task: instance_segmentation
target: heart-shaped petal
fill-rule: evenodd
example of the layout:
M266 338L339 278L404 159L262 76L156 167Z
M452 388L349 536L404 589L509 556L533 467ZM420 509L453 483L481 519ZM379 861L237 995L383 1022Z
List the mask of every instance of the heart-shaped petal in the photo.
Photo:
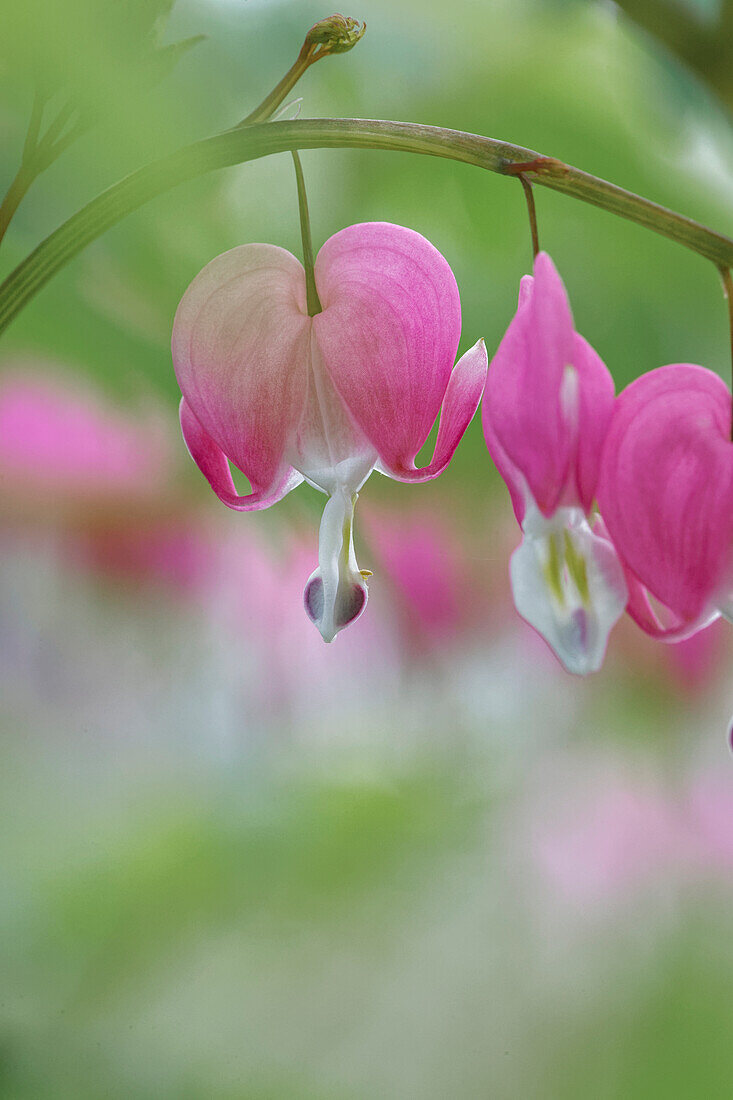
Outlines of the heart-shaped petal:
M179 305L173 326L172 351L176 374L187 404L201 427L221 451L244 472L259 492L274 492L288 472L284 454L287 437L301 417L306 399L311 321L306 312L304 271L297 259L285 250L271 245L254 244L237 247L213 259L192 282Z
M451 377L461 329L460 302L455 279L448 263L431 243L414 230L388 223L367 223L344 228L322 246L315 263L315 277L324 312L313 317L314 332L326 367L336 389L376 451L385 469L408 472L414 470L414 458L433 427Z
M601 512L618 553L649 593L664 604L683 626L703 620L714 609L731 564L733 541L733 444L731 440L731 395L722 380L714 373L697 365L675 364L655 369L632 383L617 400L604 451L598 496Z

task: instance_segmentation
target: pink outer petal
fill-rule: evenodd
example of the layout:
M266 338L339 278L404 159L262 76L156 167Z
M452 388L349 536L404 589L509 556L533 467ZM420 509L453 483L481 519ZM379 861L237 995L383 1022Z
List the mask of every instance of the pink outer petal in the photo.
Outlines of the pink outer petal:
M566 502L570 504L580 503L586 513L590 512L596 492L604 443L612 417L615 399L615 388L612 376L598 354L584 338L576 333L574 337L573 365L578 373L579 393L577 451L575 463L575 498Z
M629 597L626 609L627 613L640 629L656 640L672 643L683 641L690 638L709 625L714 616L704 615L688 623L665 608L657 610L653 607L647 590L623 560L619 558L624 573ZM597 513L594 529L596 533L612 541L610 535L602 517Z
M722 380L712 372L696 365L676 364L656 369L636 380L619 396L605 446L598 495L600 507L617 552L645 588L684 624L692 624L708 615L730 563L733 534L733 445L730 441L731 396ZM634 599L634 615L646 630L640 603Z
M489 446L496 439L506 460L522 474L537 505L547 517L559 506L576 446L577 432L577 414L569 419L563 406L562 390L566 367L573 363L575 344L573 321L564 286L549 256L540 252L535 261L533 281L526 277L522 282L519 307L490 365L483 404L483 420Z
M517 522L522 525L524 520L527 503L527 483L523 476L510 460L500 441L494 428L493 421L488 411L489 407L485 396L482 408L482 421L485 440L492 459L498 471L508 488Z
M227 457L201 425L183 397L180 406L180 418L183 437L190 454L220 500L233 510L244 511L265 509L284 497L288 492L302 482L303 477L289 466L284 470L279 481L275 485L260 487L253 484L253 493L243 496L237 494Z
M254 244L237 247L213 259L190 284L178 308L173 328L172 351L177 378L189 408L212 442L247 475L257 492L276 497L288 471L283 456L287 436L298 422L305 402L311 321L306 314L304 272L299 262L286 250L270 245Z
M398 481L418 483L428 481L440 475L448 464L478 407L484 388L488 366L488 358L484 342L481 338L476 344L463 355L452 371L441 410L440 421L433 458L428 466L416 469L412 460L410 468L389 466L382 462L383 470Z
M447 262L429 241L412 230L388 223L366 223L345 228L330 238L321 249L315 263L316 281L324 312L313 318L314 331L333 384L353 416L378 453L384 467L409 472L414 468L414 458L429 434L445 396L454 362L461 328L460 303L455 279Z

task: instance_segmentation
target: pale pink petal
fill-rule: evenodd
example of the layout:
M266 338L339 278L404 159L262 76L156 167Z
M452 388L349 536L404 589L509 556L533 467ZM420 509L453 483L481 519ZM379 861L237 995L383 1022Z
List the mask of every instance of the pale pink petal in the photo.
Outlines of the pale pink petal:
M523 475L532 496L543 514L550 516L560 502L568 476L570 463L575 454L578 428L578 409L570 418L563 396L563 384L567 369L573 365L575 347L573 322L564 286L549 256L541 252L536 259L533 280L523 279L519 307L490 365L484 397L484 426L489 420L504 458Z
M334 386L387 469L403 470L409 476L415 457L434 424L450 380L460 333L460 302L455 279L449 265L433 245L411 229L387 223L368 223L347 227L328 239L316 258L315 277L324 312L313 317L314 332ZM451 406L445 451L453 439L457 405L464 399L463 386L456 382L457 393Z
M484 340L480 340L463 355L452 371L441 410L439 428L432 460L428 466L416 469L412 459L409 466L388 466L385 461L381 461L381 468L398 481L418 483L435 478L446 468L478 407L485 384L488 361Z
M288 435L296 426L304 409L311 321L306 312L304 272L299 262L286 250L270 245L254 244L237 247L213 259L190 284L178 308L173 328L172 349L175 370L185 400L200 425L220 450L242 470L261 494L277 496L288 469L283 454Z
M252 493L242 496L237 493L227 457L202 426L183 397L180 406L180 415L183 437L190 454L220 500L229 507L237 511L260 510L271 506L302 482L303 477L289 466L281 471L280 479L275 484L259 486L254 481Z
M730 564L733 535L733 444L730 440L732 397L720 377L697 365L677 364L656 369L633 382L618 399L605 445L598 495L601 511L618 553L645 588L683 623L693 623L709 612ZM641 618L640 603L634 602L634 613Z

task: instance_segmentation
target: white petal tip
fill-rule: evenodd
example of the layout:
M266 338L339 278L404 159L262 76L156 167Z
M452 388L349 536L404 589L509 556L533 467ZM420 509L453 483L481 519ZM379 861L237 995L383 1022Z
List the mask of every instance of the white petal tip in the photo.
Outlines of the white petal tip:
M332 607L327 607L324 598L324 587L320 571L318 568L310 577L304 590L304 606L307 616L317 628L326 644L333 642L340 631L360 617L366 607L368 592L366 584L355 580L349 582L341 583Z

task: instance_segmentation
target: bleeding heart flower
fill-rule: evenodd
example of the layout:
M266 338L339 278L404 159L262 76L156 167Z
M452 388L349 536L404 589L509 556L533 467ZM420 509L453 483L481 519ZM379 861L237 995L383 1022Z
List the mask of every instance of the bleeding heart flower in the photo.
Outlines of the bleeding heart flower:
M449 264L425 238L409 229L384 222L349 226L326 241L315 261L315 281L323 312L308 316L305 273L298 260L282 248L265 244L242 245L212 260L192 282L179 305L173 328L173 359L182 394L181 423L188 450L220 499L234 510L269 508L304 479L328 496L320 528L319 565L305 586L305 609L327 642L358 617L367 602L366 571L359 571L353 546L353 511L359 491L374 468L400 481L426 481L444 470L479 403L487 367L486 351L481 340L453 367L461 326L459 293ZM414 460L441 410L441 419L433 460L427 467L416 469ZM248 477L253 491L238 496L229 467L230 461Z
M602 664L610 630L623 612L628 597L623 571L610 540L588 521L596 489L603 445L614 405L614 385L610 373L590 345L575 331L565 288L548 254L540 253L535 260L534 275L522 278L518 309L489 368L483 404L484 435L490 452L509 489L524 539L511 558L510 575L515 605L520 615L543 636L568 671L582 675L597 670Z
M598 497L610 535L626 568L630 596L628 612L647 633L670 642L685 638L706 626L721 614L733 620L733 444L731 440L731 395L721 378L701 366L676 363L653 370L630 384L617 400L605 448ZM660 604L654 608L650 595Z

